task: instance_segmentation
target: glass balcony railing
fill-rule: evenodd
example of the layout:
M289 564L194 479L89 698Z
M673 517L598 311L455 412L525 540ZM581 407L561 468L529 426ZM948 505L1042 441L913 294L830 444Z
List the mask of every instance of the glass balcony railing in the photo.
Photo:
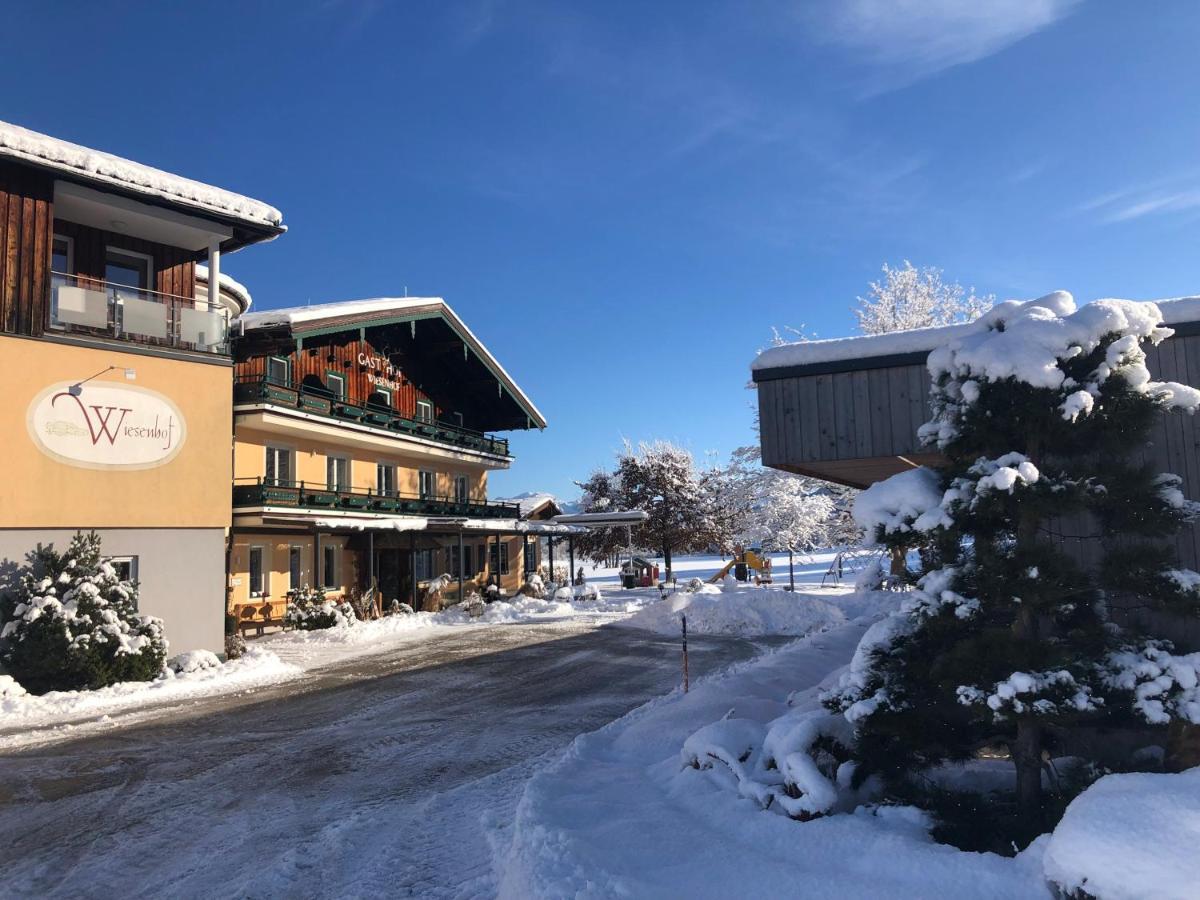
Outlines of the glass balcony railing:
M330 489L327 484L286 481L275 479L255 478L251 479L236 479L233 488L233 505L235 509L261 506L286 507L318 512L335 510L344 512L465 518L520 518L519 505L446 497L406 495L392 492L384 493L359 489Z
M218 354L229 353L229 311L220 307L209 307L205 302L88 278L54 272L51 276L51 294L48 326L51 331L113 338L147 345Z
M329 390L306 384L297 385L257 376L238 376L234 382L234 403L261 403L291 408L303 412L374 427L400 435L422 438L462 449L509 457L508 440L443 422L427 422L400 416L387 406L370 403L362 405L340 400Z

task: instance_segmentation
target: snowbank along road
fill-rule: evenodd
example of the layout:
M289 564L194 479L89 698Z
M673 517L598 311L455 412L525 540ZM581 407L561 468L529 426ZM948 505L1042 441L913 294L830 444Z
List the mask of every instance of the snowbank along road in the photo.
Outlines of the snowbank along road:
M313 673L309 680L270 688L236 701L206 701L154 721L52 746L0 756L0 894L11 896L244 897L391 896L456 897L491 896L497 891L492 851L508 846L508 826L525 781L578 734L597 728L680 683L678 641L635 630L564 623L475 630ZM694 638L690 642L692 675L715 671L781 639Z

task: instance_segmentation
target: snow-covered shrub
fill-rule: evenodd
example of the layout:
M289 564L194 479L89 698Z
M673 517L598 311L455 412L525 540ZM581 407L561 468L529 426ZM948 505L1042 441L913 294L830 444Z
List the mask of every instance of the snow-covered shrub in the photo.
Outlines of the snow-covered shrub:
M758 803L761 808L776 810L792 818L804 821L845 808L862 799L862 792L849 787L854 768L850 760L854 728L841 716L811 709L790 711L767 725L749 719L727 718L703 727L686 740L681 751L681 762L686 767L707 770L719 763L731 774L739 794Z
M701 591L706 583L701 578L697 577L691 577L685 585L684 590L689 593L695 593Z
M119 579L113 566L101 556L101 539L94 533L74 535L64 554L44 545L29 554L14 584L0 599L0 662L30 693L100 688L117 682L150 680L161 674L168 646L159 619L136 613L137 593L135 585Z
M0 675L0 702L7 699L14 700L21 697L27 696L28 692L11 676L7 675Z
M225 634L224 648L226 659L231 660L240 658L246 651L246 643L244 637L239 633Z
M348 602L335 603L325 598L325 591L321 587L311 588L305 586L287 593L288 603L284 618L285 624L300 630L315 630L352 627L358 621L352 606Z
M219 658L211 651L200 649L180 654L167 661L167 666L176 674L182 674L219 668L222 664Z
M602 599L602 595L598 587L594 584L584 582L574 588L574 599L589 602L598 602Z
M402 602L398 599L393 599L388 608L388 615L395 615L400 614L407 615L414 614L414 609L407 603Z
M427 585L422 600L422 611L427 612L438 612L442 610L443 595L454 579L448 574L443 574L430 580Z
M538 573L534 572L528 575L525 582L519 590L520 594L536 599L543 599L545 595L545 585L541 576Z
M461 606L471 618L477 618L483 615L485 608L485 603L479 592L471 591L467 595Z

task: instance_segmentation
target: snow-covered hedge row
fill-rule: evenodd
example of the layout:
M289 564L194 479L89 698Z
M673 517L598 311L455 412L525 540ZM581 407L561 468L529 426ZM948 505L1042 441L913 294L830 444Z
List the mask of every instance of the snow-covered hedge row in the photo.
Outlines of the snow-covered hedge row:
M318 630L332 628L349 628L356 624L358 620L353 608L348 602L335 603L326 599L323 589L305 587L288 593L288 605L284 618L286 624L300 630Z

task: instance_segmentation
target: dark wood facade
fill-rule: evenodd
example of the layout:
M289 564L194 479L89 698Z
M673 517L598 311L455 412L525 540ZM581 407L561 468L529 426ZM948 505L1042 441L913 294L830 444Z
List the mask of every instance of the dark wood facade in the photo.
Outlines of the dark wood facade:
M10 164L0 164L0 332L36 336L42 334L47 306L53 215L53 179L38 171Z
M56 219L54 223L53 234L72 238L74 272L68 273L100 282L104 280L106 251L109 246L150 256L153 260L155 283L151 289L160 293L193 300L195 293L195 252L183 249Z
M100 282L104 280L106 248L110 246L145 254L153 259L155 281L152 290L188 299L194 298L196 252L56 219L54 215L54 178L41 170L0 162L0 333L40 336L45 328L51 285L51 259L54 235L58 234L72 238L74 271L69 273Z
M255 347L240 341L235 351L234 379L239 380L266 378L269 358L287 359L292 383L297 386L314 377L325 384L329 373L336 373L346 380L346 401L363 406L377 392L369 377L374 375L393 383L391 408L401 416L416 418L417 400L433 400L418 387L401 366L394 364L390 374L386 368L387 361L383 350L355 331L344 334L314 339L309 345L297 348L294 343L278 343L271 347L260 344ZM384 368L374 369L359 362L360 358L384 361ZM440 418L447 412L434 402L434 416Z

